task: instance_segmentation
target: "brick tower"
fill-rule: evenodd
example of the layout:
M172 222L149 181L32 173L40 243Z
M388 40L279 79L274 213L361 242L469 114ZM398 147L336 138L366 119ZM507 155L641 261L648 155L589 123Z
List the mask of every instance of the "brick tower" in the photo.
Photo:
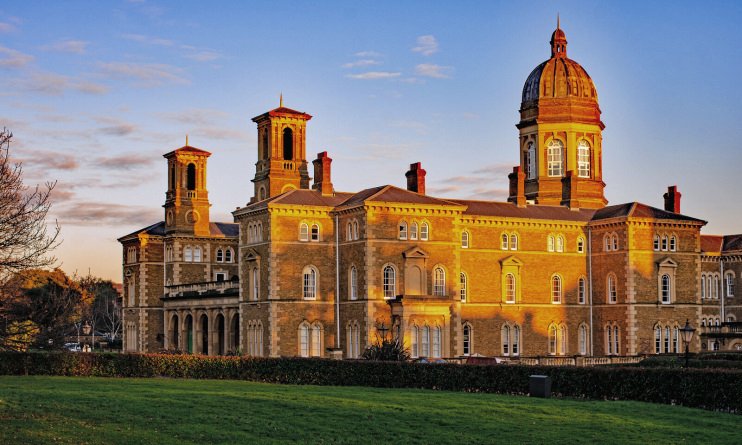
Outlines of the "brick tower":
M306 157L306 122L311 119L311 115L284 107L282 97L279 107L256 117L252 119L258 125L258 158L255 177L252 181L255 185L254 194L256 200L262 200L282 193L291 189L309 189L309 179Z
M165 212L165 230L167 234L191 234L199 236L208 236L210 232L209 227L209 210L210 206L206 184L207 159L212 153L193 147L189 146L186 138L186 145L178 149L164 155L168 162L168 188L166 193Z
M607 203L603 192L605 184L602 180L602 131L605 126L601 120L596 89L590 77L581 65L567 57L567 39L558 25L551 38L551 58L534 69L528 77L523 89L520 122L516 125L519 131L520 164L525 175L524 194L528 202L550 205L563 205L573 208L604 208Z

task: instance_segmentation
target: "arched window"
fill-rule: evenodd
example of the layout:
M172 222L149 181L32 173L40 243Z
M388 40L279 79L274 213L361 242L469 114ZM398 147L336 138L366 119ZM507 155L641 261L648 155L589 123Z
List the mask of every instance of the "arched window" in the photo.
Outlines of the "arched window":
M383 286L384 298L390 299L395 298L396 294L396 272L394 267L390 266L386 266L383 271Z
M618 326L614 326L614 353L619 356L619 350L620 352L619 345L619 328Z
M510 326L506 325L505 325L502 330L502 343L503 355L507 356L510 355Z
M553 252L555 249L555 237L553 236L549 236L548 239L547 248L549 252Z
M430 353L429 342L430 344L430 329L428 326L424 326L422 330L421 348L421 352L423 357L428 357Z
M406 240L407 238L407 223L403 221L399 223L399 239L402 240Z
M515 303L516 295L516 283L515 278L513 274L506 274L506 303Z
M553 325L549 327L549 345L548 352L551 356L557 354L557 350L558 332L556 326Z
M734 295L734 278L733 274L730 272L725 275L726 281L726 296L729 297L733 297Z
M313 242L319 241L320 234L319 233L319 227L316 223L311 226L311 241L315 241Z
M461 271L460 276L460 296L461 302L466 302L467 300L467 277L465 273Z
M661 279L661 287L662 285L661 294L661 299L662 303L671 303L671 288L670 275L664 274Z
M321 346L322 345L321 338L321 328L319 325L315 325L312 329L311 348L311 357L321 357Z
M654 235L653 242L653 247L654 251L659 251L660 249L660 236L658 235Z
M706 277L707 276L703 275L701 277L701 297L702 299L706 299L707 298L706 289Z
M557 140L552 140L548 146L548 176L554 177L563 176L563 145L561 141Z
M216 253L216 257L218 263L219 261L220 263L224 261L224 254L222 249L218 249Z
M436 267L434 270L434 296L445 296L445 273L444 269L440 267Z
M513 233L510 237L510 249L513 250L517 250L518 248L518 239L517 235Z
M233 253L231 249L227 249L225 252L225 262L230 263L232 263L233 259Z
M610 251L611 249L611 239L610 234L606 234L604 238L604 250L606 251Z
M299 327L300 347L300 357L309 357L309 345L310 341L309 336L309 326L304 324Z
M190 190L195 190L196 188L196 167L193 163L189 163L187 167L187 189Z
M579 278L578 283L578 303L581 304L585 304L586 302L586 280L583 278Z
M259 275L258 268L254 268L253 271L252 277L253 281L252 298L254 300L258 300L259 294Z
M464 325L463 330L463 355L468 356L471 354L471 327L468 325Z
M190 247L186 247L184 251L184 260L185 262L189 262L193 261L192 254L192 250Z
M509 250L509 237L507 233L503 233L501 236L501 249L504 250Z
M425 241L429 240L429 227L428 223L423 222L420 227L420 240Z
M359 235L358 224L355 220L353 223L353 238L354 240L358 240L359 239Z
M608 299L608 303L613 304L617 302L616 277L611 273L608 277L607 289Z
M657 325L655 329L655 353L658 354L662 353L662 330L661 326Z
M567 327L563 325L560 329L559 336L559 354L562 355L566 355L567 351Z
M675 236L674 235L670 237L670 241L669 250L672 251L676 251L677 245L677 240Z
M303 298L306 300L316 300L317 294L317 274L316 270L312 267L306 267L303 272Z
M537 169L536 166L536 156L535 147L533 142L529 142L527 151L526 152L526 171L527 179L535 179L537 175L536 174Z
M259 198L261 201L265 199L266 197L266 191L265 187L260 187L259 196Z
M558 275L554 275L551 280L551 285L552 303L561 303L562 299L562 292L561 277Z
M667 251L668 249L668 238L666 235L662 237L662 251Z
M432 357L441 357L441 326L436 326L433 330L433 339L432 343L433 347L433 351Z
M520 332L519 325L518 327L517 325L513 327L512 347L512 354L515 356L519 355L519 346Z
M587 331L587 327L583 325L583 326L580 327L580 354L582 355L586 355L587 353L587 344L588 338Z
M719 286L719 279L718 275L714 275L714 280L713 284L714 286L713 293L713 297L714 299L718 299L719 298L718 294Z
M461 247L464 248L468 248L469 246L469 236L468 232L464 231L461 234Z
M672 352L674 353L678 353L679 328L676 326L674 327L673 327Z
M308 241L309 239L309 228L307 224L303 222L300 226L300 241Z
M352 300L356 300L357 298L357 271L355 267L351 267L350 274L350 299Z
M564 250L564 239L562 236L558 236L556 240L556 251L559 252L563 252Z
M606 355L613 355L613 353L612 330L610 326L606 326Z
M197 247L197 248L194 249L193 254L193 261L196 262L201 262L201 249Z
M665 328L664 347L665 352L670 352L670 343L671 339L670 334L670 328L671 327L667 326Z
M617 251L618 249L618 238L616 234L613 234L612 237L612 241L613 251Z
M584 253L584 245L585 243L584 238L580 237L579 237L577 241L577 249L578 253Z
M581 140L578 145L578 177L590 177L590 147L587 141Z
M262 139L262 159L267 159L269 156L268 136L268 132L267 129L263 132Z
M293 145L294 147L293 138L293 133L290 128L286 128L283 132L283 156L284 160L293 160L294 157L293 152Z
M710 299L713 298L712 289L712 277L711 275L707 275L707 287L706 298Z
M353 239L352 236L352 223L349 222L347 226L347 240L349 241Z
M411 357L415 358L419 356L419 349L420 343L419 332L419 328L416 326L412 326L411 329Z

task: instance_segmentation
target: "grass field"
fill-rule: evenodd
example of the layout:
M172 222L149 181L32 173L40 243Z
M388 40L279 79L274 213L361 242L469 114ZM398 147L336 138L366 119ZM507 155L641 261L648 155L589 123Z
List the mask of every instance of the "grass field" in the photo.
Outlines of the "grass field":
M537 399L525 397L416 390L392 390L368 388L273 385L235 381L153 379L124 379L0 376L0 444L101 443L112 444L223 443L240 444L261 443L550 443L739 443L742 416L677 407L633 402L607 402L567 399Z

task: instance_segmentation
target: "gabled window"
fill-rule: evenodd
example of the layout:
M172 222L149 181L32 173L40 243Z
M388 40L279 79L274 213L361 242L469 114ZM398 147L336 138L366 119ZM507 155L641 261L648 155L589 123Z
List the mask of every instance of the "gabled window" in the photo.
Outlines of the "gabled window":
M383 273L383 288L384 298L389 299L396 297L396 273L395 268L389 265L384 268Z
M406 240L407 238L407 223L403 221L404 222L400 222L399 227L399 239L402 240Z
M469 234L467 231L463 231L461 234L461 247L464 248L468 248L469 246Z
M585 304L586 302L586 280L583 278L579 278L578 283L578 303L581 304Z
M548 167L548 176L553 177L563 176L563 145L561 141L557 140L552 140L549 144L547 149Z
M669 274L663 274L661 278L661 303L671 303L671 280Z
M590 177L590 147L587 141L581 140L578 145L578 177Z
M425 223L425 222L421 224L420 229L420 239L423 241L427 241L429 238L429 227L428 223Z
M507 233L503 233L501 236L501 249L504 250L509 250L509 237Z
M466 302L467 300L467 277L465 273L461 271L460 276L460 296L461 302Z
M669 251L676 251L677 244L677 240L675 236L674 235L670 237Z
M445 296L445 273L444 269L440 267L436 267L434 270L434 296Z
M562 302L562 285L561 278L558 274L551 277L551 287L552 303L557 304Z
M513 234L510 235L510 250L518 250L518 239L517 235L513 233Z
M306 300L316 300L317 296L317 274L316 270L312 267L306 267L303 272L303 298Z
M516 282L514 274L506 274L506 303L515 303L516 299Z
M303 223L300 226L300 241L308 241L309 239L309 229L307 224Z
M413 222L410 227L410 239L413 240L417 240L418 238L418 224L414 222Z
M315 242L319 241L320 234L319 227L317 224L313 224L311 228L311 241Z
M216 253L216 261L220 263L224 261L224 254L222 249L218 249Z

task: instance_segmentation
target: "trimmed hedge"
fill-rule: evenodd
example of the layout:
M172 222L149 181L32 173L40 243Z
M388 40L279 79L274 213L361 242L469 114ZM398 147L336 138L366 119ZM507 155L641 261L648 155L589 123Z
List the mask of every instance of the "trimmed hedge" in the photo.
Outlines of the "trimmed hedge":
M617 367L555 367L549 366L428 364L295 358L235 357L216 357L185 355L90 353L0 353L0 375L44 375L122 377L160 377L210 379L228 379L287 384L307 384L331 386L359 386L389 388L411 388L524 395L529 393L529 375L547 375L551 377L552 393L557 396L606 400L630 400L693 407L742 413L742 372L723 369L696 369Z

